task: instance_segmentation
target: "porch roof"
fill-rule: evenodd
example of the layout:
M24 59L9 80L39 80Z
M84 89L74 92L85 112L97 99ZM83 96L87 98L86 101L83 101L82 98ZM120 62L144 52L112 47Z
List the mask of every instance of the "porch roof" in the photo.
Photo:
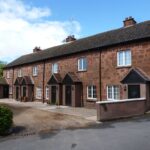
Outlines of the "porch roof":
M64 78L62 82L64 84L68 84L81 83L81 82L77 76L74 72L68 72Z
M17 77L15 81L14 85L33 85L33 83L30 76L25 76L23 77Z
M59 73L55 74L52 74L52 75L49 80L47 84L49 85L52 84L58 84L62 83L62 79Z
M135 83L145 83L150 82L150 76L147 75L144 71L139 68L132 68L128 73L120 82L124 84Z
M0 78L0 85L8 85L8 84L5 78L1 77L3 78Z

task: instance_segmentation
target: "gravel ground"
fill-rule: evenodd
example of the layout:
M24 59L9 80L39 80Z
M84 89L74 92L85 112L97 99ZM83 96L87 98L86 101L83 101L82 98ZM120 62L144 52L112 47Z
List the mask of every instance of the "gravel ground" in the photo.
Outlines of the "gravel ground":
M1 105L6 105L13 111L14 119L13 117L14 126L14 130L13 130L15 134L27 134L25 133L31 134L36 133L49 131L54 130L65 129L72 128L70 129L77 128L81 128L89 126L93 124L93 121L87 120L81 117L71 115L63 114L52 112L41 110L36 109L34 108L21 106L17 106L12 104L2 104L1 102Z

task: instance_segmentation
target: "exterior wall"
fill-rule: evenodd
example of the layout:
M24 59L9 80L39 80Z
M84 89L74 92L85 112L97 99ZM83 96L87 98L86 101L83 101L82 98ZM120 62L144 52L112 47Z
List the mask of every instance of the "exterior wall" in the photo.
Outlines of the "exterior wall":
M82 97L83 101L83 106L90 107L95 107L95 101L94 101L87 99L87 86L90 85L96 85L97 95L97 101L102 100L106 100L107 98L107 88L106 90L107 85L120 85L120 99L126 99L127 97L127 91L124 90L124 86L120 82L123 78L128 72L131 67L138 67L140 68L150 76L150 66L149 68L150 60L150 41L146 41L148 42L142 42L120 45L121 46L116 46L105 49L103 49L100 51L93 50L93 52L86 52L78 54L75 54L71 56L61 57L55 59L47 60L45 63L45 74L43 78L44 62L40 62L32 64L26 65L21 66L23 76L30 76L32 79L34 83L34 100L37 100L35 96L36 92L36 87L40 87L44 93L43 93L42 97L39 101L43 102L46 101L46 94L45 90L48 85L47 84L52 74L51 69L52 71L52 64L54 63L58 63L59 69L59 73L63 79L67 72L74 72L79 78L82 82L83 86L83 93ZM130 49L132 53L132 66L128 67L117 67L117 51L122 50L128 50L126 49ZM4 70L4 75L6 78L10 86L13 86L13 96L11 93L10 98L12 97L15 98L15 90L14 85L13 85L17 77L17 72L20 67L16 67L13 69L8 69ZM88 61L87 71L78 72L78 59L82 57L86 57ZM32 77L32 69L34 66L38 66L38 76L34 77L33 75ZM146 88L141 88L142 94L143 97L146 92ZM10 72L10 77L8 80L7 75L7 70L11 71ZM101 87L100 84L100 79L101 81ZM44 77L44 81L43 83L43 79ZM101 71L100 69L101 66Z
M143 70L146 74L150 76L150 65L149 67L150 61L150 41L147 42L132 43L130 44L122 45L106 49L102 51L101 58L101 82L102 82L101 86L102 100L106 100L107 98L107 85L120 85L120 99L126 99L127 97L127 91L124 91L124 85L119 82L122 80L132 67L138 67ZM130 49L132 54L132 65L128 67L117 67L117 52L121 50L128 50L126 49Z
M13 95L8 96L11 98L13 98L11 97L16 98L15 92L15 88L14 83L16 79L18 76L18 69L21 69L22 71L22 76L30 76L33 81L34 85L34 100L43 101L43 96L42 99L36 99L36 95L35 97L36 91L36 87L39 87L43 89L43 65L44 67L43 62L41 62L43 63L39 62L37 63L26 65L19 67L15 67L13 71L13 69L8 70L10 69L4 70L4 75L6 78L9 85L13 87ZM32 68L35 66L39 67L38 68L38 74L37 76L33 76L32 72ZM9 80L7 77L7 71L9 70L11 74Z
M13 79L12 81L13 77L13 69L11 68L3 71L3 75L6 79L8 84L9 84L9 88L11 85L12 89L12 93L9 93L9 98L13 98ZM8 79L7 76L7 71L11 72L10 73L10 77Z
M97 120L99 121L103 121L115 119L129 117L135 116L137 115L141 115L145 113L146 109L146 100L134 100L132 101L117 102L111 103L97 103Z
M97 100L101 99L100 98L99 87L99 52L95 52L95 51L90 53L88 52L66 57L56 59L47 61L46 63L45 70L45 87L52 74L51 70L53 62L54 63L58 63L59 68L59 72L62 78L63 79L68 72L74 72L79 78L81 82L82 80L83 88L83 105L87 107L95 107L95 101L88 100L87 97L87 86L90 85L96 85L97 93ZM88 61L88 64L87 71L81 71L83 72L78 71L78 59L82 57L86 57Z

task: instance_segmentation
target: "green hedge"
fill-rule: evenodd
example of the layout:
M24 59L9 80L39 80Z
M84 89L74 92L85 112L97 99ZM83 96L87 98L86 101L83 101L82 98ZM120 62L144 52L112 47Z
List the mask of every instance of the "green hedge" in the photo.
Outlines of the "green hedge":
M5 106L0 106L0 135L4 135L9 133L11 126L12 128L13 120L13 114L11 110Z

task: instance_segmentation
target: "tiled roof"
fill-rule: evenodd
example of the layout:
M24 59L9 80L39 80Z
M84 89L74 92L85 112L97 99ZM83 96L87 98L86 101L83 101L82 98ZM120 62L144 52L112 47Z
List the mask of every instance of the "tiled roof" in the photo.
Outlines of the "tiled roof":
M8 85L8 84L5 78L1 77L3 78L0 78L0 85Z
M135 68L131 68L127 74L123 78L120 82L124 84L133 83L145 83L150 82L150 76L145 73L142 69L135 67L137 68L133 67Z
M33 85L33 83L30 76L25 76L23 77L17 77L15 81L14 85Z
M81 83L81 82L78 77L74 72L68 72L65 76L62 82L64 84L70 84L77 83Z
M150 21L146 21L129 27L125 27L110 31L101 33L96 35L81 39L71 42L61 45L49 48L42 51L36 52L38 53L33 53L26 55L20 57L7 65L5 68L13 67L16 66L45 60L50 58L54 58L62 56L69 55L76 53L87 51L90 51L96 48L98 48L102 49L102 48L114 45L128 42L135 41L143 39L150 39Z
M62 83L62 79L59 73L55 74L52 74L52 75L49 80L47 84L49 85L53 84L57 84Z

